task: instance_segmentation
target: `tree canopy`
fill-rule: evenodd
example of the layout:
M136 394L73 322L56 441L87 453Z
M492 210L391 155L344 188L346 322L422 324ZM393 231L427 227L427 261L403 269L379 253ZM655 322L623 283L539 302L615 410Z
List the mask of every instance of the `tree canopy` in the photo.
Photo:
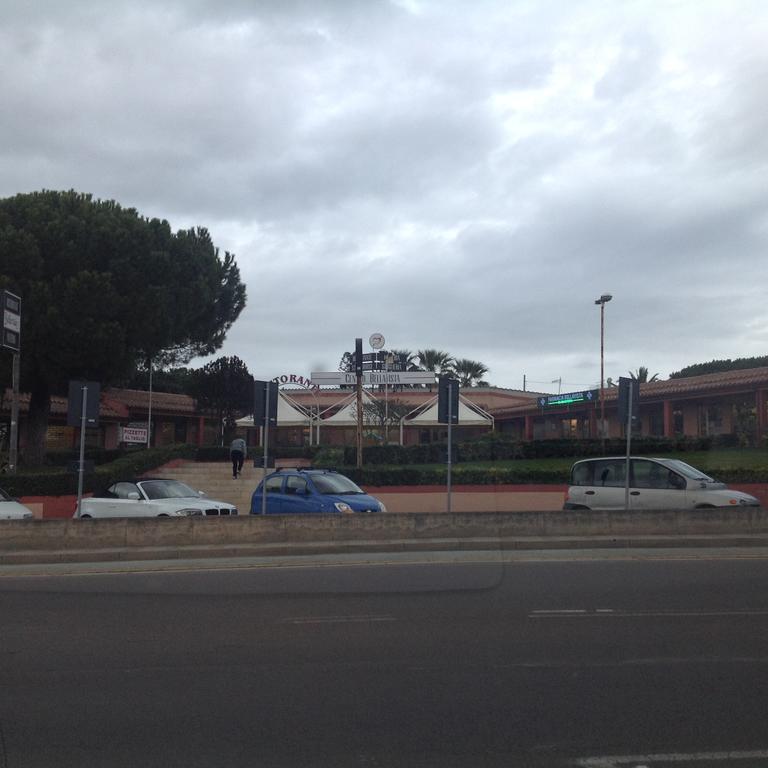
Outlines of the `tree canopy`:
M747 358L725 359L713 360L709 362L689 365L676 372L670 373L670 378L682 378L707 374L723 372L733 370L741 370L768 366L768 356L760 356Z
M198 405L213 411L228 431L234 430L236 419L252 412L254 401L254 381L245 363L236 356L219 358L191 372L191 394L197 398Z
M629 377L634 381L641 383L651 383L659 380L659 375L656 373L649 377L649 369L645 366L641 366L634 372L629 370Z
M221 346L227 332L245 306L246 295L233 254L220 255L204 227L173 232L167 221L142 217L136 210L76 192L41 191L0 200L0 252L3 256L0 286L22 296L21 387L31 393L30 420L32 449L25 458L32 464L41 461L51 394L65 391L69 378L87 378L106 384L132 374L137 362L159 356L184 362L197 355L209 355Z

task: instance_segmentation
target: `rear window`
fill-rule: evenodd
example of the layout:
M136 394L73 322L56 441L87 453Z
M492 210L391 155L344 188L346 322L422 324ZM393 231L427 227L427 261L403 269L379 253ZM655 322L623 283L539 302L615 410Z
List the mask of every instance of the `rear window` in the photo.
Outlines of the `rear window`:
M355 483L345 476L336 474L318 474L311 477L317 491L321 494L326 494L330 495L337 494L362 494L364 493Z
M592 474L593 462L583 462L575 465L572 470L571 485L578 486L585 486L592 485Z

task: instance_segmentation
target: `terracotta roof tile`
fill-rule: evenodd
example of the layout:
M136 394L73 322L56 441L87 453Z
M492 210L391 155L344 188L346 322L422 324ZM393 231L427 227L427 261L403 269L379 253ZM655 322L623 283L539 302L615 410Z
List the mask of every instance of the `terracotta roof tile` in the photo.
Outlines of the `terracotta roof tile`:
M748 390L763 387L768 389L768 367L755 368L714 373L691 377L671 379L640 384L640 399L679 398L742 388ZM530 405L521 405L492 410L494 417L522 415L540 410L534 405L533 409ZM618 397L618 387L605 387L605 402L615 401Z

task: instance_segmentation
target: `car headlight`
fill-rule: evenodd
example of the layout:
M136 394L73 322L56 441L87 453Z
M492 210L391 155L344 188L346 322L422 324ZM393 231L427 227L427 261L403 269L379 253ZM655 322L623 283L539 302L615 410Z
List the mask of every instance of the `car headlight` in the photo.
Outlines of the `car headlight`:
M335 502L334 506L338 512L348 514L353 513L353 509L347 504L343 502Z
M379 508L380 512L384 513L388 512L387 511L386 507L383 502L379 501Z
M170 513L175 516L198 516L203 514L202 510L194 508L189 508L173 511L175 512Z

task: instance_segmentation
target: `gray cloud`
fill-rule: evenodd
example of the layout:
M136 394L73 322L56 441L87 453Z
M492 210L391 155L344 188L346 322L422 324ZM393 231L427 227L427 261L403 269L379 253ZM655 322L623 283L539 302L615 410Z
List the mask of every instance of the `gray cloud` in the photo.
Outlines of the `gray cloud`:
M760 269L768 238L768 129L761 85L768 67L763 41L768 30L768 13L761 2L681 2L662 10L653 2L620 8L609 2L389 2L202 0L27 2L4 0L0 76L0 194L72 186L170 220L173 226L207 225L217 244L236 253L249 293L249 306L231 332L223 353L240 355L260 376L324 364L333 368L354 339L380 330L395 348L436 347L485 362L496 385L520 386L522 379L590 385L599 377L597 296L606 290L616 297L608 306L607 371L616 376L642 364L664 375L690 362L765 353L766 337Z

